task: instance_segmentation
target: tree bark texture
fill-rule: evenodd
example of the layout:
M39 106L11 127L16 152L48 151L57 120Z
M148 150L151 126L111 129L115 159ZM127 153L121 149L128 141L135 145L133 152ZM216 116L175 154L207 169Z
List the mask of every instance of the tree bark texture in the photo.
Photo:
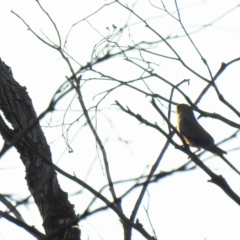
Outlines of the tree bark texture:
M5 142L5 144L0 154L1 156L9 147L14 146L20 154L20 157L26 169L26 179L28 187L35 201L43 220L43 225L47 235L51 234L48 239L73 239L80 240L80 231L76 222L73 221L77 219L74 209L74 206L69 202L67 193L62 191L59 185L56 172L54 171L50 149L40 125L33 107L32 102L27 92L25 87L20 86L19 83L14 80L11 69L0 59L0 109L5 117L0 116L0 132ZM68 222L75 222L69 226ZM7 125L5 121L9 121ZM10 124L13 128L9 127ZM68 225L68 227L63 226Z

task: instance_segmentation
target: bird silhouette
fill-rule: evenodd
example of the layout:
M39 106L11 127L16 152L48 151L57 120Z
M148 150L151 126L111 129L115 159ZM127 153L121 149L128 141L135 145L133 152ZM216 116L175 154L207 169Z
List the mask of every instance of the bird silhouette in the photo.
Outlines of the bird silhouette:
M185 104L178 104L176 108L177 116L178 120L177 121L177 129L181 134L185 140L188 145L196 147L200 150L202 148L213 153L213 154L220 155L226 154L226 152L215 145L213 137L199 124L193 113L192 109L189 105Z

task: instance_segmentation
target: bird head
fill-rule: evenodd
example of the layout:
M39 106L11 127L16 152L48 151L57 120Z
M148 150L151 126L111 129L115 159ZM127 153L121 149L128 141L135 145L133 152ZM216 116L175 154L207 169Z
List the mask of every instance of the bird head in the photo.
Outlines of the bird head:
M190 106L186 104L178 104L176 107L176 111L178 116L185 115L193 115L193 112L191 106Z

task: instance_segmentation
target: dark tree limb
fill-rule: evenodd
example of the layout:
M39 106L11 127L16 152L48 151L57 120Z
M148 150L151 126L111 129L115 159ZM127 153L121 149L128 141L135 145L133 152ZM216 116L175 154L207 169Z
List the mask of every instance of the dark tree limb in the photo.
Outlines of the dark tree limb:
M20 157L26 169L26 179L29 190L31 193L38 208L43 220L43 226L47 235L54 231L56 234L50 239L72 239L76 240L80 239L80 230L76 226L77 218L74 210L74 206L69 202L67 193L61 190L58 182L56 173L52 166L52 158L50 150L43 132L38 121L36 121L37 117L33 107L32 102L27 92L25 87L20 86L14 79L10 68L5 63L0 60L0 108L5 118L0 117L0 132L7 145L13 145L20 154ZM69 222L73 222L75 223L67 228L60 228ZM7 120L9 124L6 124L5 119ZM10 123L12 128L8 127Z
M24 222L16 218L15 218L9 214L5 212L0 211L0 215L3 219L4 218L13 223L21 228L23 228L30 234L39 239L40 237L41 239L44 235L42 233L37 230L36 230L34 226L30 226L28 225Z

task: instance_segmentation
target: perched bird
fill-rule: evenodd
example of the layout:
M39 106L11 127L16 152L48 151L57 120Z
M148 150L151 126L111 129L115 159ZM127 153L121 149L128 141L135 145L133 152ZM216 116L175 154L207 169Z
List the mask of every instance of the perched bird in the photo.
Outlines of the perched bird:
M188 145L196 147L200 150L202 148L213 153L214 154L221 156L226 153L226 152L219 148L214 144L214 140L210 134L206 131L204 129L198 122L195 117L192 109L189 105L185 104L178 104L176 108L177 118L177 129L179 132L183 137Z

